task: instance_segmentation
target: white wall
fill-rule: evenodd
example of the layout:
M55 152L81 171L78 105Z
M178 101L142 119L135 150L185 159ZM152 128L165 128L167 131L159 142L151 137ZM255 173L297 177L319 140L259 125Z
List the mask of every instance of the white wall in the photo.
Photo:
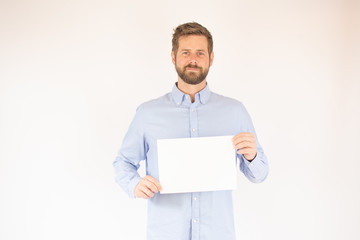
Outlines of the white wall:
M82 0L68 1L0 1L0 240L45 239L144 239L146 219L146 200L129 200L115 183L112 163L137 106L142 102L163 95L170 90L177 77L170 59L172 29L187 21L197 21L213 32L215 60L207 80L212 91L238 99L243 102L252 116L259 137L270 163L270 174L266 182L258 185L249 183L243 176L239 177L239 190L234 193L236 224L239 239L330 239L360 239L360 158L358 154L360 139L360 75L359 71L360 41L360 2L355 0L257 1L86 1Z

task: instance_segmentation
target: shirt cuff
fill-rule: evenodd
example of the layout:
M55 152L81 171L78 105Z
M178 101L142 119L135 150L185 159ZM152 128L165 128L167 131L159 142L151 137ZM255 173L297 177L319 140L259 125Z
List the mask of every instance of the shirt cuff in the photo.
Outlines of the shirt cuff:
M137 176L134 177L130 182L128 186L128 193L129 197L134 199L135 197L136 199L134 192L135 189L137 185L140 181L142 179L141 177L137 175Z
M257 153L254 159L249 161L250 160L247 160L241 153L240 157L241 155L241 158L243 158L245 164L250 168L257 164L259 157Z

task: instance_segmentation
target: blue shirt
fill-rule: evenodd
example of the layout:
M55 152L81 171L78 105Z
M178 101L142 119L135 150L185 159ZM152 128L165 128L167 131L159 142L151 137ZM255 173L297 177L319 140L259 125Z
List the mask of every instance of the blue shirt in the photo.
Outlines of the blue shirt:
M252 132L256 135L251 119L241 102L209 91L208 85L194 96L196 100L192 103L189 95L182 93L175 84L171 92L159 98L143 103L138 107L134 118L125 136L121 147L113 164L115 170L117 183L127 192L130 197L134 198L134 190L141 178L137 171L140 161L146 160L146 174L159 179L157 156L157 139L205 137L212 136L235 135L241 132ZM235 234L233 213L232 190L225 191L217 191L169 194L163 194L155 193L154 197L148 199L147 240L236 240ZM267 159L258 141L256 139L257 155L253 161L247 161L241 154L236 155L240 162L240 169L249 180L256 183L261 182L265 179L268 173L268 166Z

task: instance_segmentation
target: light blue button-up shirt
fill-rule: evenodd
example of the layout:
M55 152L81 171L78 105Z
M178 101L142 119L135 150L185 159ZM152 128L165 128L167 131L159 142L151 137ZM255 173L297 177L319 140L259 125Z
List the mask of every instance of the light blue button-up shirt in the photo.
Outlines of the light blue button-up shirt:
M115 169L117 183L127 192L130 197L134 198L134 190L141 178L137 171L141 160L146 160L146 174L159 179L157 155L157 139L185 138L232 135L242 132L252 132L256 135L251 119L241 102L209 91L208 85L195 96L195 102L191 102L190 96L180 91L175 84L171 92L159 98L141 104L138 108L113 165ZM217 191L169 194L163 194L155 193L154 197L148 199L147 240L236 240L234 227L232 193L230 189L225 191ZM236 155L240 162L240 169L249 180L256 183L261 182L265 179L268 173L268 166L267 159L257 139L257 157L249 163L241 154ZM179 149L179 151L186 151L186 149Z

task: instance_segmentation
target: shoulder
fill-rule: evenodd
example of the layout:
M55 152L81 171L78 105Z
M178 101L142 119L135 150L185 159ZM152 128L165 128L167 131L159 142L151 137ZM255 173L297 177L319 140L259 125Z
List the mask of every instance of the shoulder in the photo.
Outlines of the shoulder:
M219 111L221 111L225 114L231 113L233 114L228 116L233 116L238 119L238 122L240 122L245 126L251 126L246 128L247 130L245 131L250 131L252 124L252 121L250 116L247 110L242 102L236 99L228 97L215 93L212 92L211 98L210 98L212 102L216 107L218 109L222 109Z
M171 101L170 97L170 93L166 93L166 94L157 98L153 99L147 101L142 103L138 106L136 111L139 113L146 113L150 111L150 112L157 109L161 108L166 105L168 105Z
M217 103L222 105L231 106L236 108L240 108L245 110L245 108L242 102L236 99L228 97L222 95L217 93L211 92L210 101L214 103Z

